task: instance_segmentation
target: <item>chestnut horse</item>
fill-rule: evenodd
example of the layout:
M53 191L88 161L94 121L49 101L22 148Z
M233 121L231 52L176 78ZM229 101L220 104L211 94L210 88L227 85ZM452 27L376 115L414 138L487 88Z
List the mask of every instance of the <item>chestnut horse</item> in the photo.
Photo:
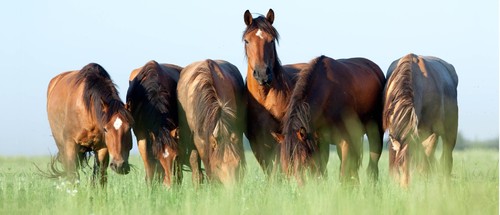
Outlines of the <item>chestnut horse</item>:
M94 152L96 159L93 173L93 182L99 171L100 175L100 184L104 185L107 179L106 170L111 155L111 169L120 174L127 174L130 170L128 162L129 152L132 147L132 142L130 128L133 123L130 113L126 110L108 73L98 64L92 63L85 66L79 71L70 71L59 74L50 81L47 94L47 112L52 134L59 150L57 158L63 165L63 171L58 171L55 167L55 159L52 163L52 173L54 177L61 176L66 176L73 180L79 177L77 170L86 158L85 153Z
M138 148L144 163L146 174L146 182L151 183L156 172L157 176L161 181L160 172L163 179L163 184L170 187L172 183L172 175L180 177L181 166L179 162L175 162L178 155L178 140L177 136L178 120L177 97L176 89L180 71L183 69L179 66L168 64L159 64L155 61L149 61L142 67L134 70L131 74L126 100L127 109L131 112L135 122L133 128L134 133L137 139ZM161 171L160 164L163 169Z
M274 12L270 8L266 17L260 16L254 19L248 9L244 14L244 20L247 27L244 32L243 37L245 44L245 51L248 62L248 66L246 79L247 99L247 120L245 134L249 141L253 152L259 164L268 177L274 170L274 163L279 161L277 149L278 144L273 137L271 133L281 133L281 122L286 110L287 105L295 82L296 73L308 64L302 63L282 66L277 55L276 47L276 43L279 39L279 35L277 31L273 26L274 18Z
M329 144L336 144L338 155L341 161L340 170L340 178L342 182L349 182L358 183L358 169L361 163L363 135L367 133L370 149L370 158L367 170L374 182L378 176L378 162L381 154L383 133L382 124L382 95L385 79L382 71L376 64L367 59L357 58L335 60L328 57L322 56L313 60L308 67L301 71L295 87L283 121L283 129L284 139L281 150L282 167L288 175L294 175L299 183L302 183L305 170L309 171L312 175L322 175L326 173L326 167L329 156Z
M384 95L384 106L383 117L384 129L388 129L389 135L389 156L390 172L394 178L399 180L401 186L406 187L410 179L410 163L415 164L422 173L427 175L430 167L434 167L435 161L434 154L438 138L442 137L443 149L441 159L442 171L448 179L450 175L453 163L452 152L456 143L458 122L457 88L458 84L458 77L452 65L436 57L420 56L409 54L391 63L387 73L387 83Z
M225 61L204 60L190 64L182 70L177 89L178 93L180 125L180 142L187 150L191 150L191 168L193 172L193 180L196 184L201 181L199 157L202 160L209 180L222 182L226 186L234 184L242 178L245 164L242 138L243 134L244 112L243 100L244 86L242 77L237 67Z

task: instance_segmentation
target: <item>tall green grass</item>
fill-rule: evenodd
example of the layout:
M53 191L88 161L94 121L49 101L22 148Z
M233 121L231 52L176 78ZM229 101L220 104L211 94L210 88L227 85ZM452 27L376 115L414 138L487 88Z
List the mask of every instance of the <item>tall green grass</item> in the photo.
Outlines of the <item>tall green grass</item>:
M103 189L91 188L89 178L91 171L87 169L87 174L81 173L81 182L77 185L68 184L63 180L53 180L44 178L38 175L33 163L43 167L49 161L49 157L0 157L0 214L495 214L499 213L498 151L480 150L454 151L453 180L447 185L438 177L432 177L427 180L414 180L407 190L401 188L389 178L387 170L387 153L384 153L380 163L380 178L377 186L372 186L368 183L365 171L367 164L367 156L363 160L363 168L360 172L361 185L353 187L339 185L338 174L339 161L335 153L331 154L328 169L329 176L325 179L309 179L304 187L299 187L292 181L267 181L251 153L246 154L248 164L245 178L242 184L232 189L228 189L215 185L202 185L198 190L193 187L189 173L184 173L184 179L181 186L170 189L166 189L160 185L149 187L145 186L142 160L138 155L132 157L131 161L136 167L129 175L121 176L109 170L108 186Z

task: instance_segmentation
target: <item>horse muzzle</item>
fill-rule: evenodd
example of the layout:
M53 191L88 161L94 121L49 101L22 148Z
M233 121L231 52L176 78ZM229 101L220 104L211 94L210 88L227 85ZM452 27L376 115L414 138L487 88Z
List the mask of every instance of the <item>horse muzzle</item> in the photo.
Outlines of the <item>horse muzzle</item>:
M259 84L260 85L269 85L272 81L273 79L271 70L269 67L264 70L265 72L257 70L254 70L253 72L253 76Z
M117 173L120 174L128 174L130 171L130 166L128 162L124 161L119 162L113 161L112 161L110 165L111 169Z

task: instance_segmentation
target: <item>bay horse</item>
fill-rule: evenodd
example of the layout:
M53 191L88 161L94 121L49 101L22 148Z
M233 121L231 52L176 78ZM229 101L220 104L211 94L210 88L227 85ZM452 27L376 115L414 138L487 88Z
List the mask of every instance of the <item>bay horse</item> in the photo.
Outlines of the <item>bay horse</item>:
M389 154L390 174L404 187L408 186L410 178L410 166L411 162L426 176L430 168L435 168L435 159L434 155L437 139L441 137L443 144L443 149L441 159L442 170L446 178L450 177L453 163L452 152L456 143L458 123L458 112L457 95L458 77L453 66L441 59L429 56L419 56L411 53L393 62L390 66L387 73L387 82L384 95L383 125L389 134Z
M185 67L181 72L177 88L178 93L180 125L180 140L182 145L191 152L190 163L193 174L193 181L198 184L201 180L199 158L203 162L208 180L221 182L226 186L230 186L241 180L244 172L245 160L242 138L243 134L244 112L244 86L242 77L237 67L226 61L209 59L193 63Z
M129 86L126 98L126 107L131 113L135 122L133 126L133 130L136 137L139 151L143 160L146 173L146 180L150 185L156 172L158 180L163 179L163 184L170 187L172 183L172 176L180 177L181 168L180 163L175 161L179 154L178 149L178 139L177 135L178 123L177 92L176 92L179 75L182 68L178 66L170 64L159 64L153 60L148 62L143 66L132 71L129 80Z
M370 151L370 158L367 170L371 180L376 181L378 177L378 162L381 154L383 133L382 124L382 95L385 79L382 71L376 64L366 58L334 59L324 56L320 56L310 62L310 65L300 72L283 120L283 135L277 135L282 142L281 149L282 168L288 176L294 175L299 184L303 184L303 175L308 172L315 176L320 176L326 174L326 167L329 156L329 144L336 144L338 155L341 161L340 168L340 178L342 183L359 183L358 174L358 169L361 164L363 135L367 134Z
M246 27L242 38L245 43L245 52L248 62L246 81L247 101L247 120L245 134L249 140L251 148L258 162L266 175L270 176L275 170L279 161L278 144L273 137L271 133L281 133L281 122L286 111L286 107L289 101L292 90L296 80L296 74L308 64L301 63L282 66L277 54L276 48L276 44L279 40L279 34L273 26L274 18L274 11L270 8L266 17L260 16L254 19L248 9L244 14L244 20Z
M106 170L108 165L119 174L128 174L130 170L128 160L130 151L132 147L132 142L130 129L133 124L133 119L120 99L118 92L108 73L98 64L90 63L78 71L71 71L62 73L54 77L49 84L47 94L47 113L53 137L59 150L57 158L63 165L63 170L58 172L55 166L55 158L52 162L52 173L54 177L65 176L73 180L79 177L77 169L82 165L88 152L94 152L96 159L93 172L93 181L100 173L100 184L104 185L107 181ZM112 159L109 165L109 155Z

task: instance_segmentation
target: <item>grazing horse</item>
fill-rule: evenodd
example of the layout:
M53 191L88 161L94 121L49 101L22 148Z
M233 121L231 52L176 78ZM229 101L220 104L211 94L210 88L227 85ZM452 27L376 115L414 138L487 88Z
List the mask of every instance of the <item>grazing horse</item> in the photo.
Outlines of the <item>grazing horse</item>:
M434 154L438 137L442 137L443 149L441 158L442 170L446 177L450 176L453 162L452 151L456 143L458 122L457 88L458 84L458 77L452 65L436 57L420 56L409 54L391 63L387 73L387 83L385 88L384 97L383 126L389 133L389 156L390 172L397 181L398 177L401 186L406 187L410 179L410 162L416 165L421 172L427 174L430 167L434 167L435 161Z
M247 27L243 34L243 39L245 43L245 51L248 62L248 66L246 79L247 99L247 120L245 134L249 141L253 152L259 164L268 177L274 170L274 165L278 160L278 144L273 137L271 133L281 133L281 121L286 111L286 107L290 98L291 92L295 83L296 73L308 64L302 63L282 66L277 55L276 47L276 43L279 39L279 35L277 31L273 26L274 18L274 12L270 8L266 17L260 16L254 19L248 9L244 14L244 20Z
M281 154L281 165L287 175L294 175L299 183L302 183L304 174L306 169L313 175L325 175L329 154L329 144L336 144L338 155L341 161L340 170L340 178L342 182L351 182L358 183L358 169L361 163L363 134L367 134L370 147L370 159L367 171L374 182L378 176L378 163L382 149L382 139L383 135L382 122L382 95L385 79L382 71L375 63L363 58L356 58L336 60L322 56L311 61L310 65L301 71L295 87L283 121L283 136L278 137L282 141Z
M59 74L50 81L47 94L47 112L52 134L59 150L57 158L63 165L63 171L58 171L55 167L55 159L52 163L52 172L54 177L61 176L67 176L71 179L79 178L77 168L84 163L86 152L93 152L97 158L94 167L93 182L99 172L101 177L100 184L104 185L107 179L106 170L111 155L111 169L120 174L128 174L130 170L128 162L129 152L132 147L132 142L130 129L133 122L131 115L125 108L109 75L100 65L92 63L85 66L79 71L70 71Z
M181 72L177 88L180 113L180 142L187 150L191 150L190 166L193 171L193 182L197 183L201 181L199 157L202 160L209 180L222 182L226 186L236 183L243 177L245 162L242 139L243 134L244 112L243 99L244 87L243 80L239 71L236 67L228 62L219 60L206 60L193 63L185 67Z
M134 133L137 139L138 148L144 163L146 174L146 182L151 183L156 172L157 176L161 181L160 172L163 171L163 184L169 187L172 183L172 175L180 177L181 166L179 162L175 162L178 155L178 140L177 136L178 120L177 97L176 89L180 71L183 69L179 66L168 64L159 64L155 61L149 61L143 67L136 69L131 73L126 100L126 107L131 113L135 122L133 128ZM160 164L163 169L161 171Z

